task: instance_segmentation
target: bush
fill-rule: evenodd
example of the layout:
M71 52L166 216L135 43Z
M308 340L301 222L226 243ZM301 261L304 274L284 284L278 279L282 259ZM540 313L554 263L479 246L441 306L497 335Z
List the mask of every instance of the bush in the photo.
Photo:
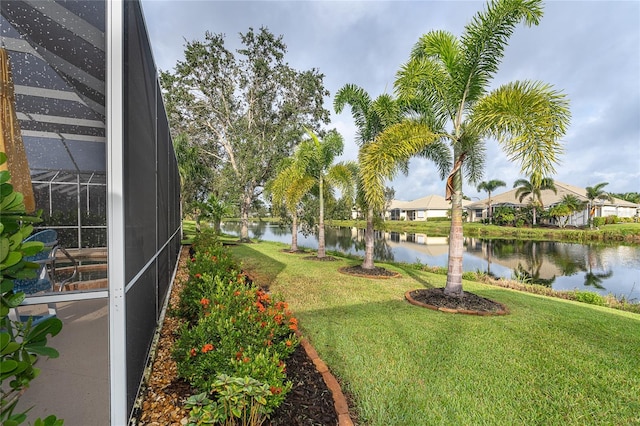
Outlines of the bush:
M174 348L173 356L176 361L179 375L205 395L195 397L192 415L201 424L207 424L203 419L215 418L222 413L232 413L237 419L256 414L267 415L282 403L286 394L291 388L291 383L285 383L285 360L297 347L297 321L288 309L288 305L245 280L234 261L215 240L209 248L199 246L202 252L193 253L190 269L190 279L182 293L178 312L185 320ZM225 405L223 392L211 393L221 379L221 374L229 377L228 386L245 396L234 401L246 401L233 409ZM239 381L245 382L250 379L256 382L243 391ZM249 395L256 389L267 389L267 393L259 391L255 396ZM209 403L202 402L204 398L211 398ZM259 395L259 404L252 398Z
M597 293L586 291L575 291L575 300L584 303L600 306L605 306L605 298Z
M606 219L602 217L594 217L593 220L593 226L596 227L600 227L604 225L606 221Z
M614 224L619 222L619 220L617 216L615 215L610 215L605 218L605 224Z

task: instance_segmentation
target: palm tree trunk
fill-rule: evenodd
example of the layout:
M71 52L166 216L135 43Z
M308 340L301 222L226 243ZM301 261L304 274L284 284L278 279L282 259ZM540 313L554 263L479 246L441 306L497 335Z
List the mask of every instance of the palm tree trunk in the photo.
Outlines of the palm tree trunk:
M463 293L462 282L462 276L463 238L462 215L462 179L461 170L458 170L453 177L454 190L452 194L452 204L451 225L449 237L449 247L448 268L446 285L444 291L445 295L457 297L461 297Z
M367 211L366 225L365 238L365 252L364 261L362 265L362 269L374 269L374 223L373 225L374 214L373 209L369 208Z
M325 247L324 217L324 210L323 187L323 180L320 176L319 183L319 211L318 238L318 248L317 257L322 258L326 256Z
M298 247L297 226L297 214L293 213L295 214L292 214L292 239L290 251L294 252L298 251Z
M536 208L537 207L533 206L533 216L532 225L535 226L536 224Z

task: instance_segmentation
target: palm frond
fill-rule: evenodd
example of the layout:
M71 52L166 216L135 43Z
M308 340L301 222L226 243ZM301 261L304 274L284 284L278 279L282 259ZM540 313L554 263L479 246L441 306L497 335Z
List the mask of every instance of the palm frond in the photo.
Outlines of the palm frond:
M419 59L426 58L440 61L445 67L450 75L454 76L460 64L461 56L461 49L462 45L455 35L449 32L441 30L435 30L423 35L413 47L411 54L411 59Z
M456 105L451 96L451 88L454 82L442 62L428 58L415 58L402 65L396 76L395 87L396 96L403 105L408 105L423 117L427 117L428 123L445 123L455 117Z
M433 161L438 169L440 179L444 179L451 169L453 163L451 150L445 141L441 139L439 139L427 145L419 154L420 156Z
M435 134L427 127L418 123L406 121L389 127L378 136L375 141L366 145L361 148L359 157L361 170L361 176L366 203L375 209L381 209L384 204L384 187L385 179L392 179L398 171L398 165L424 150L426 146L440 139L441 135Z
M466 27L462 39L464 53L463 66L456 81L459 85L457 90L460 95L460 99L464 98L466 102L473 102L479 99L484 93L488 84L497 71L503 57L505 48L517 24L521 22L528 26L537 25L543 14L543 5L542 0L491 0L483 11L478 12Z
M337 92L334 101L334 109L337 114L341 113L346 105L351 105L351 112L358 130L358 143L361 144L368 141L367 130L370 112L370 107L372 102L368 93L362 88L354 84L346 84Z
M531 176L546 176L555 173L554 165L558 163L563 150L559 140L566 133L570 120L569 102L566 96L543 83L526 81L522 82L517 81L502 86L481 99L474 109L471 121L476 132L481 135L491 135L497 139L510 160L520 162L523 174Z

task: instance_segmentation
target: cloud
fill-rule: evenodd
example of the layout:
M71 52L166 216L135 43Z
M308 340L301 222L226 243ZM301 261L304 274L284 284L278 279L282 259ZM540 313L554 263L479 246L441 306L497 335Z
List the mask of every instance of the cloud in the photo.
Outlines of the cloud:
M567 94L571 102L572 122L564 139L565 153L553 179L583 187L608 180L608 190L616 192L640 191L640 1L547 1L545 5L545 15L537 27L518 26L510 40L493 87L515 80L527 79L544 81ZM202 39L205 31L225 33L230 47L239 44L237 34L253 27L267 26L274 34L283 34L288 48L287 61L297 69L318 68L325 76L325 85L331 93L324 106L332 111L333 96L344 84L351 83L361 86L374 98L383 93L392 93L396 70L408 59L411 48L421 35L435 29L443 29L460 37L465 26L484 3L475 1L159 1L142 0L156 63L164 70L171 69L183 56L184 40ZM445 192L434 166L423 159L412 160L409 176L399 176L392 182L398 199L412 199ZM488 141L484 179L502 179L510 186L519 176L519 165L510 163L495 142ZM349 111L339 115L333 114L329 128L337 128L345 137L345 152L341 159L357 159L356 130ZM483 196L465 182L464 193L470 196Z

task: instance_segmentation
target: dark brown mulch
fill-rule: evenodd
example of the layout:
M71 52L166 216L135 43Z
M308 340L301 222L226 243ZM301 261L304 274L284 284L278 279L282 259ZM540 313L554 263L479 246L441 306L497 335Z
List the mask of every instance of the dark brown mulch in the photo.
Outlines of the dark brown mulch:
M285 253L294 254L304 254L308 253L308 251L304 249L290 250L292 249L282 249L281 251Z
M156 354L144 397L134 415L137 419L139 425L159 426L172 425L178 426L189 415L183 407L184 400L196 392L188 383L178 378L176 365L170 353L180 326L180 321L171 315L167 315L161 330ZM274 426L333 426L337 424L337 417L332 394L328 389L321 375L307 355L303 347L299 346L291 357L286 361L287 377L293 384L293 388L277 411L273 413L267 425ZM183 249L175 282L170 297L170 304L173 309L177 307L180 292L188 277L187 261L189 252Z
M464 313L490 313L497 314L506 313L509 311L502 304L468 292L463 292L462 297L455 297L444 295L444 288L431 288L427 289L420 289L407 292L414 301L422 303L436 309L443 310L452 310Z
M377 266L372 269L364 269L361 264L356 266L344 267L339 269L340 272L345 274L363 277L376 278L393 278L401 276L398 273L386 270L386 269L381 267L377 267Z
M319 256L309 256L302 258L306 260L325 261L334 261L338 260L334 257L330 256L317 257Z
M323 379L301 345L300 345L287 361L286 365L287 371L287 379L291 381L293 386L282 405L275 410L267 424L271 426L312 426L336 425L338 418L335 410L333 398Z

